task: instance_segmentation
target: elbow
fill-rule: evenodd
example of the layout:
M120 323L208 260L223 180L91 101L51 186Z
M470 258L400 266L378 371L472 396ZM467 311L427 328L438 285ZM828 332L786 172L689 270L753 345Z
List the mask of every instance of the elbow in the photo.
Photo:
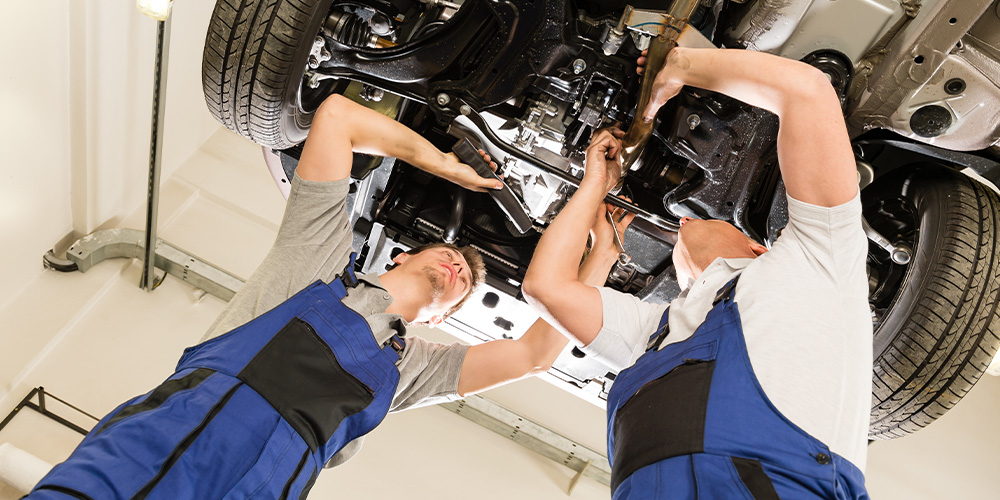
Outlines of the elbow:
M815 109L818 104L822 106L829 105L835 109L838 114L842 114L839 98L832 84L829 76L818 68L799 61L788 61L793 64L787 81L792 83L785 94L785 107L796 106L808 106Z
M521 290L523 297L529 305L535 306L540 303L540 295L545 286L541 286L540 280L530 267L522 283Z
M528 372L528 376L535 376L539 375L548 371L552 368L552 362L544 364L539 364L535 366Z
M553 299L552 296L553 287L551 282L547 283L542 278L526 276L521 288L522 295L525 301L534 309L539 312L548 310L550 304Z
M551 356L543 356L539 355L534 357L531 361L530 365L526 373L529 376L534 376L548 371L552 368L555 358ZM556 357L559 356L557 352Z
M540 266L538 261L533 261L529 266L521 285L522 294L527 302L534 307L544 304L548 304L554 293L561 288L562 281L557 273L551 272L551 268L547 266Z
M819 69L802 62L801 70L802 72L802 89L810 98L829 98L837 101L839 107L839 101L830 76Z
M315 113L314 117L314 121L330 122L330 123L349 122L348 116L355 110L358 104L340 94L335 93L327 97L321 104Z

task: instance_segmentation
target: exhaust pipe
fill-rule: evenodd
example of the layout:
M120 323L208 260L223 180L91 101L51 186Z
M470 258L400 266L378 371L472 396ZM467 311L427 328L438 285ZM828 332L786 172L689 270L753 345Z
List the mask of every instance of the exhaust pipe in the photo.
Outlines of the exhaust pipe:
M642 120L641 115L651 101L653 84L665 61L667 54L676 46L681 33L687 25L699 4L699 0L676 0L662 17L662 22L658 25L659 34L652 40L647 53L647 60L642 81L639 101L633 122L622 140L622 161L623 173L632 170L635 163L652 133L655 121L646 122ZM626 15L633 14L634 10L628 9Z

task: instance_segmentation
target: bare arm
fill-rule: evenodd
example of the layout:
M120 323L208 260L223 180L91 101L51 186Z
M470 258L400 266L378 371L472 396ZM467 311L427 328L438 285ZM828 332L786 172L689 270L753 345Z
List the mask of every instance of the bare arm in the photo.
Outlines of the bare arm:
M521 289L528 300L546 321L583 345L588 345L600 332L603 322L602 302L598 290L593 286L578 279L572 263L579 261L585 246L588 230L595 222L595 213L599 206L603 209L603 198L617 181L622 167L618 162L621 131L604 130L595 135L587 152L585 175L577 191L544 233L537 246Z
M384 115L354 102L338 94L333 94L325 100L315 114L299 164L296 170L301 179L316 181L334 181L349 177L353 161L353 152L398 158L416 167L475 191L499 188L497 181L484 179L478 176L471 167L460 162L451 154L443 153L421 136L404 125Z
M481 391L519 379L547 371L568 343L568 339L540 317L519 339L493 341L471 347L467 352L460 377L458 391L461 396ZM594 222L595 226L602 224L609 227L595 227L594 248L578 271L579 280L588 284L598 286L604 283L618 254L614 249L609 225L605 220Z
M644 112L644 119L652 119L658 109L686 85L722 93L777 114L780 121L777 148L782 176L789 195L801 201L822 206L836 206L850 201L857 193L856 166L838 98L827 77L819 70L804 63L764 53L739 50L678 48L668 54L666 64L657 77L650 106Z

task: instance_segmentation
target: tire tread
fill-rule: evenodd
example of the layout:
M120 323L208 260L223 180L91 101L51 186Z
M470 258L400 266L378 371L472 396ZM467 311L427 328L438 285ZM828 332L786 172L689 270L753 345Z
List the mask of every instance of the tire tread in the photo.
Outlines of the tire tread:
M1000 197L993 191L970 179L956 175L947 187L952 194L948 196L943 235L937 242L932 269L916 299L916 307L885 352L877 354L873 368L873 397L869 438L886 439L903 436L925 427L956 405L979 379L995 354L1000 343L1000 268L996 260L1000 249L997 226L1000 221Z

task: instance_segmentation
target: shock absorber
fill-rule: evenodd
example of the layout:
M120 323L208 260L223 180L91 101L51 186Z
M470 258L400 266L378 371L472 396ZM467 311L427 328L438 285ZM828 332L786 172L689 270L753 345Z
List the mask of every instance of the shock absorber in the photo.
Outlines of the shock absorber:
M347 12L335 12L330 14L327 18L324 26L330 32L333 39L342 44L354 47L365 48L372 48L376 47L379 39L378 35L374 33L368 22L355 14Z

